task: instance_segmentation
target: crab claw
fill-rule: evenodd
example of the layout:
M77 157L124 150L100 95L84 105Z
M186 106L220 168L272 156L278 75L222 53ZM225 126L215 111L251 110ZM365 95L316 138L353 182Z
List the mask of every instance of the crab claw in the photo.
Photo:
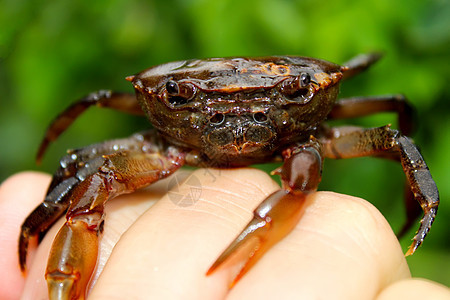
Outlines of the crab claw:
M285 190L280 190L267 197L254 211L254 217L237 237L220 256L207 271L207 275L211 274L232 257L236 253L243 251L248 251L247 260L238 274L230 284L231 289L270 247L286 236L295 226L303 213L302 209L307 193L295 193Z
M73 222L66 222L59 232L54 241L50 254L45 276L47 281L50 299L85 299L85 290L88 285L91 275L96 265L98 255L100 230L93 230L89 228L88 224L82 221L75 221Z

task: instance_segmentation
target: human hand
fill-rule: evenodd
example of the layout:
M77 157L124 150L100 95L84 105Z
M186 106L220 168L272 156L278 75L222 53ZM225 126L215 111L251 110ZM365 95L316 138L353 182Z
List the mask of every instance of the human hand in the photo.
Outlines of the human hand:
M296 228L264 256L232 290L227 287L239 270L238 257L234 262L226 264L210 276L204 276L207 269L250 220L254 208L268 195L279 187L264 172L252 169L220 170L199 169L192 173L179 171L174 176L199 179L201 194L195 203L179 203L178 199L166 193L169 179L155 184L147 190L119 197L107 203L105 228L101 243L100 257L89 299L222 299L271 299L275 298L372 299L415 299L445 299L450 298L449 289L425 280L411 279L407 264L397 239L384 218L370 203L358 198L327 192L318 192L308 197L304 214ZM28 261L29 269L27 278L23 278L18 267L17 247L20 225L30 211L43 199L50 177L39 173L21 173L3 183L0 189L0 258L2 271L0 275L0 295L6 299L45 299L47 294L44 272L51 243L63 221L59 221L47 234L38 248ZM185 182L179 186L178 195L189 192L191 186Z

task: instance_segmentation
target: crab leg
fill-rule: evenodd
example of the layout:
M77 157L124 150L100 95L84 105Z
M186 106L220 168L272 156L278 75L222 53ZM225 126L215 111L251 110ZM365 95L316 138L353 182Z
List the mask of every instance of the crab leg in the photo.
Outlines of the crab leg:
M68 196L73 187L83 178L95 172L99 166L98 164L102 155L114 153L119 144L121 150L136 146L136 142L133 137L129 139L115 140L86 147L82 149L69 151L68 155L62 158L60 162L60 167L55 173L44 201L27 217L22 226L19 241L19 260L22 271L25 271L27 250L30 238L39 235L43 236L48 228L66 211L69 205L69 201ZM135 96L136 95L102 90L90 94L74 103L57 117L55 119L48 128L37 154L37 161L40 162L45 151L50 142L54 141L60 134L72 124L74 120L88 108L93 105L101 107L107 107L135 114L142 114Z
M406 181L404 187L404 201L406 212L405 211L406 216L406 220L403 225L397 233L397 238L399 239L403 237L415 223L421 214L422 210L421 205L418 205L418 201L416 201L414 194L411 189L411 187L408 181Z
M69 195L74 186L88 176L97 172L103 160L102 156L120 151L142 148L147 142L143 142L142 135L138 134L124 139L113 140L75 150L69 150L67 155L60 160L60 166L53 176L46 196L44 200L26 219L22 225L19 241L19 260L22 271L26 271L26 258L30 239L37 236L43 237L50 226L56 222L68 208L70 203ZM153 133L149 132L144 134L149 136ZM156 143L156 140L149 142Z
M332 119L339 119L361 117L381 112L395 112L398 116L399 127L403 135L408 135L412 132L413 126L413 122L415 111L403 95L385 95L383 96L360 97L344 98L336 102L328 117Z
M76 165L81 166L77 171L68 169L67 178L61 181L48 195L54 194L61 185L68 190L59 198L49 198L51 205L56 206L60 205L61 209L47 211L48 203L43 203L33 212L24 224L22 230L35 234L53 223L62 212L67 209L66 222L57 234L52 246L45 276L48 284L50 299L83 299L85 291L91 275L96 265L98 250L98 241L102 231L104 216L104 206L106 201L118 195L131 192L169 175L184 164L184 154L175 147L166 145L153 131L135 135L128 139L118 140L84 148L75 153L88 160L79 160ZM26 244L30 236L22 232L23 240L19 246L21 253L21 263L25 263ZM44 212L45 215L51 215L53 222L47 222L44 217L36 214ZM98 152L106 153L108 149L113 149L110 154L98 154ZM73 183L66 185L65 181L72 179ZM53 180L58 182L63 176Z
M340 99L333 108L328 117L332 119L339 119L359 117L381 112L396 112L398 119L399 129L404 136L413 133L415 113L414 109L403 95L383 95L385 96L356 97ZM405 200L406 214L407 218L405 223L397 235L398 238L402 237L411 227L422 211L420 207L415 199L408 182L405 187ZM376 156L400 161L399 155L385 152Z
M362 72L368 68L380 59L382 55L379 53L374 53L362 54L355 57L343 64L343 68L342 66L341 68L342 73L343 71L344 79L347 79L356 75Z
M143 115L143 113L134 94L113 92L108 90L99 90L101 91L94 92L79 100L74 103L56 117L49 126L39 148L36 158L37 162L39 163L49 144L58 138L58 136L66 130L85 110L91 106L106 107L137 115Z
M315 191L321 179L322 158L319 144L313 137L309 143L292 147L286 150L283 154L285 161L284 165L274 172L282 177L283 189L273 193L262 202L254 211L254 217L243 230L214 263L207 272L207 275L211 274L234 254L250 244L251 248L247 261L231 284L231 287L239 281L242 277L270 247L287 235L295 226L303 213L303 208L307 194Z
M434 220L437 212L439 201L439 194L435 183L432 178L428 168L419 151L409 138L401 135L398 131L390 129L390 125L378 128L366 129L354 128L350 129L346 128L333 128L328 136L332 136L332 138L324 139L323 144L324 156L330 158L347 158L384 154L395 153L399 158L414 197L419 203L424 213L419 229L413 239L413 241L406 254L411 256L421 244L429 231Z

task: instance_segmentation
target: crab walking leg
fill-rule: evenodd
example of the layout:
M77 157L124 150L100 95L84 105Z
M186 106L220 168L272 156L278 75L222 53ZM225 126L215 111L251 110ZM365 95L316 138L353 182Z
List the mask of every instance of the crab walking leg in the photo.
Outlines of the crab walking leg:
M403 135L409 135L413 130L413 121L415 112L413 108L403 95L385 95L383 96L360 97L344 98L336 102L328 117L332 119L340 119L361 117L381 112L395 112L398 116L399 127Z
M154 138L154 143L150 143L152 136L136 135L136 139L141 142L124 150L108 155L104 155L99 158L101 162L96 172L89 174L82 180L73 186L67 197L70 204L66 216L67 221L60 230L53 243L50 254L45 275L48 284L50 299L83 299L86 288L96 264L98 252L98 240L102 231L104 215L104 206L106 201L118 195L131 192L169 175L179 168L184 164L184 153L180 152L177 147L168 146Z
M411 187L408 181L406 181L404 187L404 201L406 212L406 219L403 225L400 229L396 235L398 239L402 238L415 224L422 212L422 209L418 202L415 199L414 193L412 192Z
M324 156L330 158L348 158L375 155L386 153L394 153L398 155L408 182L415 199L418 201L424 213L420 226L406 255L411 255L420 246L430 229L435 218L439 203L439 195L437 187L433 180L428 168L418 149L408 137L400 135L398 131L390 129L390 126L368 129L355 128L348 130L345 128L333 128L328 136L332 136L332 138L324 139L323 144Z
M313 138L308 144L292 147L286 150L283 154L285 161L284 165L274 172L282 177L283 189L273 193L262 202L254 211L254 217L247 225L239 235L228 247L214 263L207 272L207 275L211 274L234 254L250 244L251 248L248 259L240 271L231 284L230 287L234 286L244 275L270 247L286 236L295 227L303 213L303 207L308 194L315 191L321 179L322 158L319 144Z
M395 95L374 96L364 97L358 97L344 98L337 101L327 118L334 119L342 119L360 117L382 112L395 112L398 118L398 122L400 130L403 135L408 135L412 133L414 128L415 110L403 95ZM407 217L405 223L397 235L398 238L402 237L412 226L422 211L411 191L409 184L406 184L405 191L405 202ZM398 154L385 152L376 156L399 161Z
M376 53L361 54L344 63L342 68L341 69L344 75L344 79L347 79L352 77L364 71L379 60L380 59L382 55L379 53L374 52Z
M109 90L99 90L101 91L94 92L79 100L74 103L56 117L49 126L42 141L37 154L36 159L39 164L49 144L57 139L85 110L94 105L100 107L106 107L136 115L143 115L143 113L134 94L113 92Z
M149 131L141 134L135 134L128 138L112 140L101 143L88 146L84 148L73 150L69 150L67 155L60 160L60 166L54 174L45 198L43 202L27 217L22 225L19 240L19 261L22 271L25 272L26 268L26 259L29 241L36 236L44 236L47 230L62 216L69 206L70 202L69 196L72 189L87 177L97 172L103 161L103 155L110 154L123 150L134 151L146 147L148 151L158 152L158 140L152 137L155 131Z

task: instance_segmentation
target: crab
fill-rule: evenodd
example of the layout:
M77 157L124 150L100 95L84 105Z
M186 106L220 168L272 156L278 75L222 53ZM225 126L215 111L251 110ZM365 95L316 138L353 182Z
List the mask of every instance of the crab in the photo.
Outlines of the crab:
M413 254L422 243L435 218L439 202L438 189L419 151L408 135L412 127L412 108L403 95L349 98L337 100L340 80L352 77L366 69L380 58L380 54L373 53L358 56L341 65L313 58L293 56L215 58L172 62L150 68L126 78L134 85L135 95L102 90L92 93L76 102L59 115L48 128L37 155L37 161L41 160L48 145L67 129L76 118L91 106L107 107L129 113L147 116L154 128L122 139L113 140L70 151L60 161L60 165L53 177L44 200L23 222L19 239L19 261L21 269L25 271L29 241L41 237L65 213L66 221L56 236L51 249L45 275L51 299L83 299L97 261L99 242L103 229L105 203L118 195L135 191L172 174L184 165L203 167L233 168L268 162L284 162L273 173L281 176L282 188L267 197L254 211L253 218L210 267L206 275L213 273L250 240L258 240L235 280L235 284L267 250L290 232L299 220L306 196L316 191L321 179L322 166L324 158L338 159L364 156L375 156L401 162L410 190L406 195L407 208L412 208L418 200L423 212L420 226L406 255ZM324 121L362 116L388 111L398 114L399 130L392 129L390 125L367 129L353 126L329 127ZM406 231L418 215L414 209L408 209L407 221L402 232Z

